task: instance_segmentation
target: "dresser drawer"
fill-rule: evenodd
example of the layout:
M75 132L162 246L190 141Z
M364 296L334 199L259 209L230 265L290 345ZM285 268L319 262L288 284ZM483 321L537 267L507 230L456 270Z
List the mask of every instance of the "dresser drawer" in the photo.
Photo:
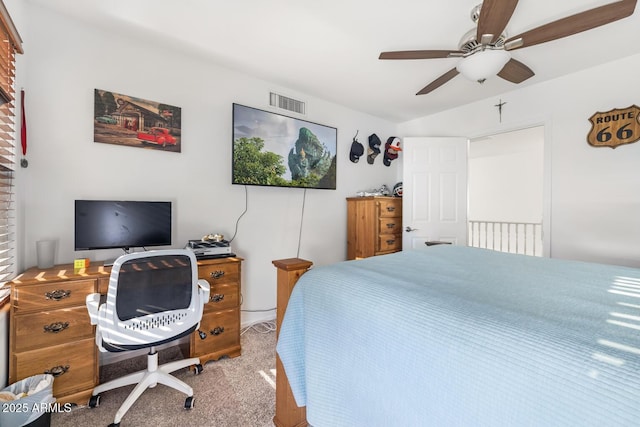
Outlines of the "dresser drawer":
M79 306L30 314L14 316L15 326L15 351L18 352L57 345L93 337L93 327L90 322L86 306Z
M402 217L384 217L379 219L379 234L396 234L401 232Z
M401 250L402 245L402 240L400 235L386 234L380 234L378 241L378 249L380 252Z
M205 313L213 312L238 307L239 305L239 287L237 283L217 283L211 286L209 301L204 307Z
M233 309L212 313L205 313L202 318L199 330L206 333L207 337L203 340L196 335L193 339L196 354L220 353L220 356L225 355L225 349L233 349L240 346L239 329L239 318L237 309Z
M85 305L85 301L86 295L93 293L96 286L96 281L92 279L90 280L82 280L15 287L13 297L15 311L20 311L35 310L39 311L58 308Z
M390 200L377 200L378 212L378 216L382 218L383 217L402 217L402 199L392 199Z
M198 278L207 280L211 286L215 286L216 284L236 282L236 284L239 280L239 263L232 262L234 263L228 263L205 265L198 266Z
M96 355L97 347L93 338L47 348L18 353L14 355L16 368L15 377L19 380L38 374L50 372L55 376L53 392L54 396L59 396L93 388L97 372Z

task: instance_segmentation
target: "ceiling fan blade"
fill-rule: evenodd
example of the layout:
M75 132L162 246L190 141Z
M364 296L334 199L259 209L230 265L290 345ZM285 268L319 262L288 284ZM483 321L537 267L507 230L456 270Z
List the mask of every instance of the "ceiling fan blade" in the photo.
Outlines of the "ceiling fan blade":
M484 44L492 43L501 35L510 19L517 5L518 0L484 0L482 3L477 26L477 36L476 40Z
M410 51L402 51L382 52L379 57L379 59L388 60L400 60L423 59L446 58L453 56L462 56L463 52L458 50L412 50Z
M527 66L521 62L511 58L503 68L498 74L498 76L506 80L517 84L522 82L535 75L535 73Z
M633 14L637 0L623 0L602 6L569 16L544 25L510 38L505 43L505 50L514 50L519 48L532 46L538 44L562 38L601 26L627 17Z
M426 86L415 95L423 95L431 92L449 81L459 74L458 70L455 67Z

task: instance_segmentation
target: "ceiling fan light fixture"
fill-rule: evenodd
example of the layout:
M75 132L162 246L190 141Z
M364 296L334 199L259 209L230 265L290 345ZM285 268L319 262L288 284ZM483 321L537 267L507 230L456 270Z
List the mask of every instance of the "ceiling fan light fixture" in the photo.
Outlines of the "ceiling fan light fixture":
M501 71L504 66L511 58L511 54L505 50L499 49L484 49L461 59L456 68L463 76L470 80L482 83L488 78L494 76Z

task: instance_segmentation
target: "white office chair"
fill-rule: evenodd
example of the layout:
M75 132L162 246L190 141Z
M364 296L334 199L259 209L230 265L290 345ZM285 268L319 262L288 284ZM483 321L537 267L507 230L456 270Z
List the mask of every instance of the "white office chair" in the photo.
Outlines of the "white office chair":
M135 253L124 255L117 259L112 267L106 301L102 301L99 293L87 295L86 302L92 324L96 326L96 344L101 352L118 352L149 348L146 370L127 375L97 386L93 391L89 407L99 406L100 393L127 385L137 384L117 412L112 426L118 426L123 416L147 388L154 388L158 382L187 394L184 408L191 409L194 403L193 388L169 374L179 369L194 365L196 375L203 370L198 358L185 359L158 366L158 354L154 347L188 335L197 329L203 313L204 304L208 301L210 289L208 281L197 279L197 262L193 252L185 249L170 249Z

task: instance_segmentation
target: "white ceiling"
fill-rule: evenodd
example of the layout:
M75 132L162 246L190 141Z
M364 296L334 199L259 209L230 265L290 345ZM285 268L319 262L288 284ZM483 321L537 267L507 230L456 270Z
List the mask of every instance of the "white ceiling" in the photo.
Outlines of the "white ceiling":
M469 14L479 0L328 0L320 1L296 0L26 0L121 34L150 40L207 58L212 62L261 78L292 90L318 97L392 121L401 122L485 98L496 97L515 88L530 85L640 52L638 37L640 26L640 12L620 21L566 38L512 52L513 57L529 66L537 75L518 86L496 77L480 84L466 80L461 75L427 95L415 96L425 85L454 67L458 58L403 61L382 61L377 58L381 51L428 49L457 49L461 37L474 26ZM521 0L506 30L508 37L560 18L612 2L607 0Z

